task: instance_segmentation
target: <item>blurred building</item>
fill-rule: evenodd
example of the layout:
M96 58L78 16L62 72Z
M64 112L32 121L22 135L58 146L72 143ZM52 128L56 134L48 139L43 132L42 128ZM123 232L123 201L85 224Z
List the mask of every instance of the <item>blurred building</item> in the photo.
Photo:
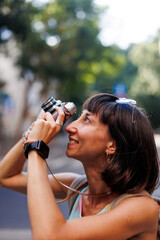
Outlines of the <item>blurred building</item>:
M0 89L0 112L1 130L0 134L9 138L16 138L17 135L21 134L24 129L28 127L29 123L36 114L39 109L35 109L37 105L37 101L39 101L39 94L42 87L40 83L35 82L29 85L33 86L28 90L28 83L29 79L23 79L20 75L20 68L16 65L16 61L19 51L16 45L16 42L12 39L4 46L0 48L0 81L4 83L4 87ZM32 106L30 109L30 116L26 117L24 122L24 114L26 106L32 101ZM28 72L27 77L31 77Z
M1 119L3 127L3 132L6 135L13 137L16 133L18 126L20 117L21 117L23 109L24 103L25 82L24 80L20 78L20 72L19 68L15 65L16 60L19 53L17 48L16 45L15 41L11 40L5 46L1 47L0 52L0 80L4 82L5 85L1 91L2 92L1 97Z

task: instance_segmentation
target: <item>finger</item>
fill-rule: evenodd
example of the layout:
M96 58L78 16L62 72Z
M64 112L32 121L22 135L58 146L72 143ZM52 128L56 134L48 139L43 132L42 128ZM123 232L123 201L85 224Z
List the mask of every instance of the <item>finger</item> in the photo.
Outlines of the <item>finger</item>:
M56 124L62 126L65 118L65 114L62 108L63 107L55 107L55 109L58 113L58 116L56 120Z
M50 112L46 112L44 116L44 120L52 122L54 121L53 118L52 114Z
M42 109L39 114L37 118L38 119L43 119L45 114L45 111Z
M33 128L36 124L41 122L45 122L45 120L43 119L37 119L32 125Z
M30 131L27 131L25 135L25 138L27 141L30 134Z

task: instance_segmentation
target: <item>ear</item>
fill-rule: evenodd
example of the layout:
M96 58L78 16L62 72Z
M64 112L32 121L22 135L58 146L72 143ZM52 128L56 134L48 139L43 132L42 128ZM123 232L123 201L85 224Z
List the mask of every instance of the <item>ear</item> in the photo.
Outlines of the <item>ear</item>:
M114 140L112 140L108 142L107 141L106 150L105 152L108 154L114 154L116 150L116 141Z

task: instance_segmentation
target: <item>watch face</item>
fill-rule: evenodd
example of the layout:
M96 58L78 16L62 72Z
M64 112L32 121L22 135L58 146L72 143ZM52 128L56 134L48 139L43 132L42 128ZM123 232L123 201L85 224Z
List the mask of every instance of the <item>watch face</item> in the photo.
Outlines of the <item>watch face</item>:
M40 156L45 159L48 158L49 150L49 149L48 145L41 140L39 141L37 141L32 143L28 143L26 144L24 153L26 157L27 158L28 158L28 154L31 150L35 149Z
M46 145L48 144L46 144L41 140L42 141L38 141L40 142L38 148L38 153L42 154L42 155L46 157L44 158L48 158L49 151L49 147Z

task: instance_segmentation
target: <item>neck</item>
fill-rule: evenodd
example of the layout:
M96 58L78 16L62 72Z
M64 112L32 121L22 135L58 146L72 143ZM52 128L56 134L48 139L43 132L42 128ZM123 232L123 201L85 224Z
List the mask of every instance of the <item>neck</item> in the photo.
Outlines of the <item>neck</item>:
M94 206L95 205L103 203L108 203L112 201L118 194L111 191L111 190L107 184L102 179L102 173L104 170L106 166L104 159L99 161L97 159L92 163L96 163L91 165L91 161L87 161L89 162L89 164L85 161L83 161L83 165L87 179L88 183L88 187L85 193L90 194L101 194L102 192L102 195L97 197L84 196L83 199L84 197L86 202L87 200L89 204ZM104 196L103 194L104 192ZM98 163L100 164L97 164Z
M91 196L83 196L83 205L82 209L83 213L81 214L85 215L96 214L100 211L108 204L116 198L118 194L114 192L112 192L110 188L107 185L102 179L101 174L101 172L95 171L93 170L95 169L86 169L86 174L88 183L88 187L85 193L90 194L101 194L103 195L93 197Z
M87 177L88 185L88 190L90 194L95 194L106 193L107 196L107 193L111 192L111 190L107 185L102 179L101 172L102 174L102 170L99 170L91 167L87 167L86 169L85 167L85 172ZM105 197L105 194L104 195Z

